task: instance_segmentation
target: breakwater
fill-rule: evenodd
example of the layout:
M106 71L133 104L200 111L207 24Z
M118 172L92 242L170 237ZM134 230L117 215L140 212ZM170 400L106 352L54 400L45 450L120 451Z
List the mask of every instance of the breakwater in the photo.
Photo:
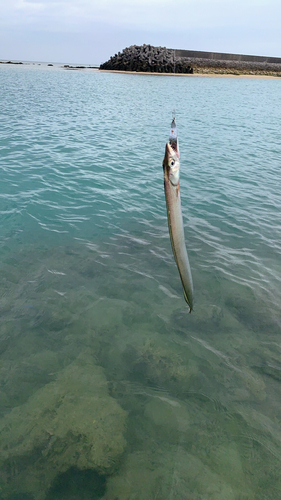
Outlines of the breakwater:
M193 71L189 61L182 57L176 57L175 50L164 47L156 47L145 44L141 46L134 45L126 48L121 53L119 52L113 56L106 62L101 65L99 69L110 70L130 71L145 72L170 73L192 73Z
M134 45L126 48L121 52L113 56L107 61L100 65L100 69L109 70L166 73L183 73L187 74L196 73L241 74L257 74L264 75L281 76L281 58L235 54L171 49L164 47L157 47L145 44L141 46Z

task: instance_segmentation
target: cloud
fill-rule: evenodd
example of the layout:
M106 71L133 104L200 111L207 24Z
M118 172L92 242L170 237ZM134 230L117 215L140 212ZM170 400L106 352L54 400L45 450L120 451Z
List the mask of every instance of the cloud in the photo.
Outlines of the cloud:
M0 0L0 35L2 47L7 46L6 55L2 52L0 56L4 58L16 57L11 54L12 46L15 54L20 54L18 58L29 59L38 58L39 52L44 54L44 60L74 60L67 54L75 54L75 61L85 61L88 52L88 60L97 62L106 60L111 55L129 45L147 43L177 48L272 55L280 56L281 36L279 25L281 14L281 0L178 0L174 3L169 0L11 0ZM25 58L23 54L25 49L28 53Z
M133 27L146 30L151 29L157 31L165 29L173 32L197 28L221 27L235 24L240 25L262 23L270 11L273 22L281 8L277 0L211 0L178 0L174 3L168 0L78 0L9 0L11 1L1 0L1 24L5 18L12 24L22 25L36 23L42 27L58 27L70 29L76 29L83 26L88 26L92 23L106 23L116 26Z

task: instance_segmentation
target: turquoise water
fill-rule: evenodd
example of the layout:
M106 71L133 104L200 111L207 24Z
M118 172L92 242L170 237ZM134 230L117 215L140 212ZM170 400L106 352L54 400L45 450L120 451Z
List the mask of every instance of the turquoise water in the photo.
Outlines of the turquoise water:
M281 192L280 147L281 89L279 80L229 78L175 77L113 74L94 71L66 71L58 67L1 65L0 72L0 168L1 335L0 340L0 425L2 438L0 490L2 500L62 499L145 500L242 500L281 499L281 258ZM173 108L176 112L181 154L181 198L186 240L195 289L194 313L188 314L169 240L163 184L162 164Z

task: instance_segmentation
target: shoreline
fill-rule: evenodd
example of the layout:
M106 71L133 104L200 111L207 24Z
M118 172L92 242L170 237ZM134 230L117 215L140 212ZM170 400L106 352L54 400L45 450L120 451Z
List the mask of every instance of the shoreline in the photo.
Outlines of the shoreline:
M240 73L242 74L222 73L209 72L199 73L192 73L194 74L186 73L170 73L148 72L133 71L117 70L108 70L98 69L99 72L106 73L128 74L135 75L151 75L156 76L179 77L191 77L189 78L198 77L215 77L238 78L242 78L265 79L279 79L281 80L280 76L270 75L254 74Z

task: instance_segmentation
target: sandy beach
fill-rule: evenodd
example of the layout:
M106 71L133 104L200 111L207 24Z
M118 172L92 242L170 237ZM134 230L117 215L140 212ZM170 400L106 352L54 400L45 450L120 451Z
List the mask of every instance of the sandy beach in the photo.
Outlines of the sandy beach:
M110 73L140 75L166 76L169 77L173 76L180 77L187 77L191 78L196 77L215 77L238 78L261 79L280 79L280 76L269 75L255 74L247 74L217 73L212 72L204 73L192 73L194 74L186 73L168 73L146 72L127 71L115 70L99 70L97 71L105 73Z

